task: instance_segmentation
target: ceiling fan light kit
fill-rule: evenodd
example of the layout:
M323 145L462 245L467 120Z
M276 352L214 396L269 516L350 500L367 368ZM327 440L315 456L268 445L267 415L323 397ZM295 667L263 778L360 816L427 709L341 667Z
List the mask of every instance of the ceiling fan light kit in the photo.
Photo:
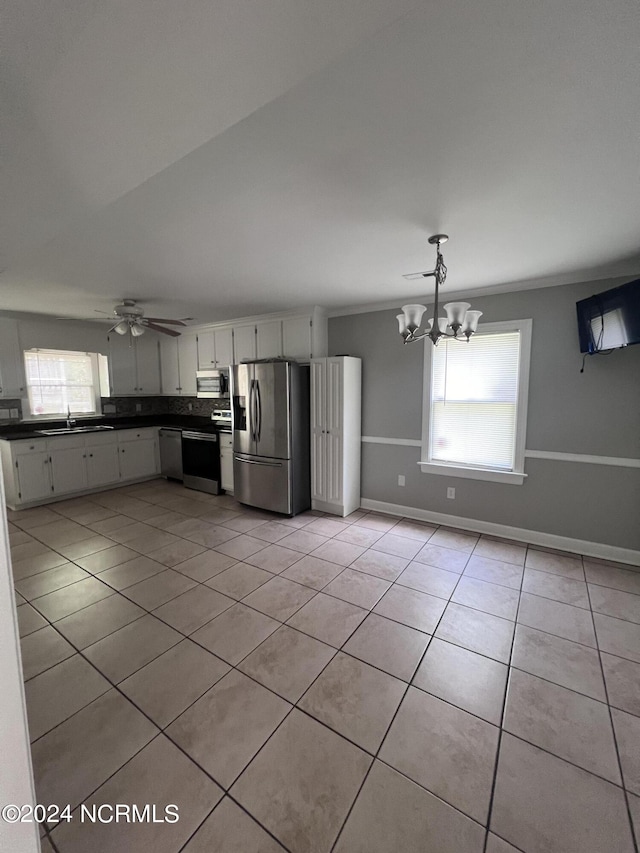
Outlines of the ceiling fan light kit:
M421 322L427 308L421 304L409 304L402 306L402 313L396 316L399 327L399 332L405 345L428 337L435 346L442 337L468 341L477 330L479 320L483 312L476 310L470 310L470 304L465 302L453 302L445 304L443 308L447 317L439 317L439 289L445 283L447 271L440 248L449 239L447 234L437 234L429 237L428 243L436 246L437 255L435 268L429 271L408 274L403 277L410 280L434 277L435 283L434 317L427 322L425 331L420 332Z

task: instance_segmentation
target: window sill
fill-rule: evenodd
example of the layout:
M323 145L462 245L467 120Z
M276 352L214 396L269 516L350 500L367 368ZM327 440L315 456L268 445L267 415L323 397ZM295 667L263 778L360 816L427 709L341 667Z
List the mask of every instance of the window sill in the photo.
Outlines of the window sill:
M502 471L491 469L474 468L450 464L420 461L417 464L421 467L422 473L441 475L517 485L522 485L527 476L524 472Z

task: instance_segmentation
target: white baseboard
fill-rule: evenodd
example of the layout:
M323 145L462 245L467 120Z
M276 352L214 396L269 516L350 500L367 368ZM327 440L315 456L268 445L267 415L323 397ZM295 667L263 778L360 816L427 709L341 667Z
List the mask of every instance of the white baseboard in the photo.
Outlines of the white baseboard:
M365 509L466 530L471 532L492 535L525 543L574 553L600 559L640 566L640 551L605 544L582 540L490 522L450 515L392 503L368 499L361 499L361 507Z

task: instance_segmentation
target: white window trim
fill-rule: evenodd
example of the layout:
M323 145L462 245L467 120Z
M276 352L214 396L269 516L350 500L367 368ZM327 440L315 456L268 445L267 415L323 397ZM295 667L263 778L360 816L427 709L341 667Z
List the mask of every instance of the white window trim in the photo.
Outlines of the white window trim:
M101 378L99 353L84 352L91 358L93 385L95 400L95 412L89 413L70 412L73 419L98 419L103 417L102 410ZM25 394L23 404L24 410L29 413L21 418L22 422L34 422L59 421L67 417L67 412L51 413L37 415L30 412L30 400L28 390L28 383L25 376ZM22 352L23 366L26 353L39 351L47 353L53 352L74 353L83 351L77 350L63 350L33 347Z
M518 394L516 406L516 433L514 459L514 469L509 471L450 463L434 462L429 459L430 413L432 362L432 354L433 346L430 341L425 341L424 352L422 438L421 443L421 461L417 463L420 467L423 473L521 485L527 476L524 471L529 380L531 353L532 319L481 323L479 332L520 332L520 353L518 383ZM459 346L467 346L462 341ZM472 340L468 346L474 345Z

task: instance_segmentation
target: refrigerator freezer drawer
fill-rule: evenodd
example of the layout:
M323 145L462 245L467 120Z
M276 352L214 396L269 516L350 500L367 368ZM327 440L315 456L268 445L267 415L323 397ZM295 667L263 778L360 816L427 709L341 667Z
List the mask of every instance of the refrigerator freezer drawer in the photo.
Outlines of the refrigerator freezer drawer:
M234 496L236 500L251 506L289 515L293 512L293 500L290 473L292 463L288 460L268 458L236 453L234 457Z

